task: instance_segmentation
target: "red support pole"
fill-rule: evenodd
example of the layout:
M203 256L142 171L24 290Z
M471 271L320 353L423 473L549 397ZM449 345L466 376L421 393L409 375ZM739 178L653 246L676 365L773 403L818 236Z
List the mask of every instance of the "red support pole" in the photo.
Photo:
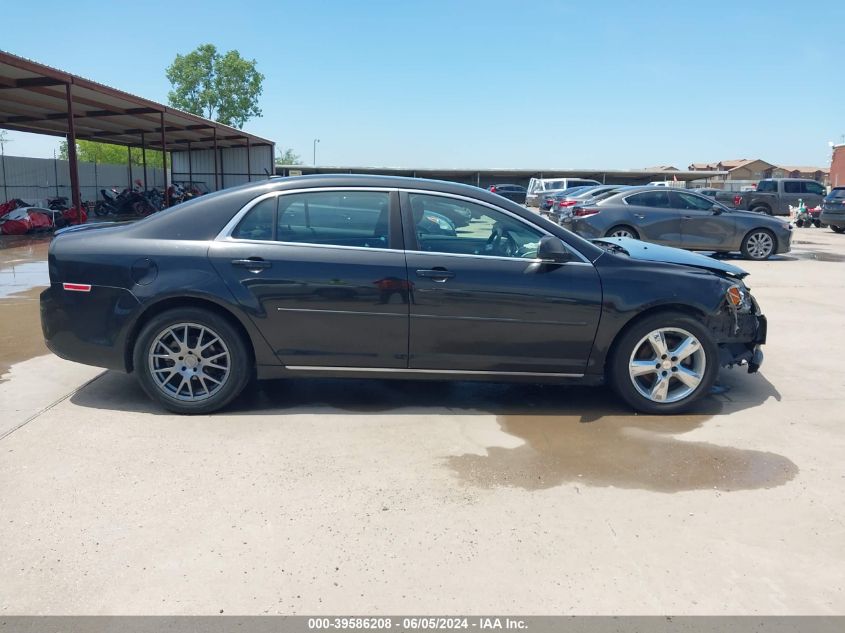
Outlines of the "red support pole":
M68 126L67 141L68 149L69 167L71 186L71 196L73 207L79 211L81 210L81 196L80 192L76 145L76 139L74 121L74 114L72 96L72 83L66 83L66 95Z
M164 112L160 112L160 122L161 126L160 130L161 134L162 161L165 193L165 206L170 207L169 185L167 171L167 151L166 142L165 125Z
M145 142L145 133L141 131L142 149L143 177L144 189L146 191L148 190L147 173L146 149Z
M213 149L214 159L215 181L215 191L219 190L218 175L218 157L217 134L217 129L216 126L213 130Z
M248 178L248 182L251 182L251 149L250 138L246 136L247 148L247 164Z

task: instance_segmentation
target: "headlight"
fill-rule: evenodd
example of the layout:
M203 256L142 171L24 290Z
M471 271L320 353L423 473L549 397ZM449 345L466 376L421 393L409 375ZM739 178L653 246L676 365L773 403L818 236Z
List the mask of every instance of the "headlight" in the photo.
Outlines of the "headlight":
M726 300L729 306L737 310L742 310L749 309L751 305L749 291L744 285L739 284L735 284L728 287L725 293Z

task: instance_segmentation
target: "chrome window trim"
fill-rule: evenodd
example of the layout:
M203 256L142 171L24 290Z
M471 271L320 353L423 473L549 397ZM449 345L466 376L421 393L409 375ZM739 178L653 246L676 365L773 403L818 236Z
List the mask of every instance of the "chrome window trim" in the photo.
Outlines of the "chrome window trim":
M420 251L374 247L366 247L320 244L305 242L289 242L274 240L258 240L232 237L232 233L243 218L251 209L262 201L269 198L302 193L342 191L399 192L412 193L452 198L484 206L505 214L520 222L528 227L548 236L556 237L541 227L533 224L510 211L486 201L458 194L444 192L396 187L353 187L332 186L328 187L313 187L269 192L261 195L245 204L222 229L213 241L305 247L368 251L407 252L434 255L481 258L497 260L518 261L529 263L539 263L543 261L535 258L529 259L469 254L460 254L431 251ZM581 260L580 262L565 262L556 265L586 265L593 266L592 262L578 250L561 240L567 249Z
M365 250L372 250L367 247L347 247L295 242L284 242L272 240L246 240L242 238L233 238L231 234L246 214L260 202L268 198L301 193L341 191L366 191L391 193L399 190L395 187L321 187L317 188L305 188L268 192L257 197L244 205L223 228L215 238L215 242L224 240L256 242L275 244L305 244L313 246L325 246L343 248L359 248ZM379 249L383 250L396 250L394 249Z
M409 194L416 194L452 198L484 206L507 215L531 229L547 236L558 238L541 227L532 223L508 210L488 202L459 194L404 188L399 188L399 191ZM518 261L540 262L540 259L529 259L469 254L458 254L445 252L412 250L406 248L406 252L453 256L472 257L484 257L490 259ZM583 263L593 265L585 256L565 242L561 241L567 250L580 258L583 262L566 262L559 265L565 265L571 263Z
M583 378L583 373L530 372L510 371L461 370L420 369L402 368L343 367L323 366L310 366L286 365L286 369L298 371L357 372L388 373L435 374L448 375L466 375L542 377Z

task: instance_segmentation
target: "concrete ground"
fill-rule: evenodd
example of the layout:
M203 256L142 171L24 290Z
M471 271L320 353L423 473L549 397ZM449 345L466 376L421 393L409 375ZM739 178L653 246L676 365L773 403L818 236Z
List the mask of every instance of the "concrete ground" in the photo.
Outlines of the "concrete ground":
M0 614L485 614L845 614L845 410L842 325L845 314L845 237L820 229L796 229L795 252L765 263L739 262L752 273L748 281L769 319L769 342L761 374L722 371L722 393L707 398L690 416L656 417L631 414L608 390L452 383L309 380L265 383L223 414L184 418L164 413L146 399L132 377L73 364L42 353L37 323L37 285L44 280L43 245L25 244L6 249L0 268L0 372L6 372L0 391Z

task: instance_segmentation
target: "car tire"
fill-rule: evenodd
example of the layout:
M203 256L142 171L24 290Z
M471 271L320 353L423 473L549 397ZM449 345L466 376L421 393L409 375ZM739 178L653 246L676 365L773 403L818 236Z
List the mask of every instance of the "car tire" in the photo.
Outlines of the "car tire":
M718 348L711 334L698 320L680 312L666 311L650 315L636 322L625 330L615 344L608 367L608 377L612 387L623 400L637 411L650 414L674 414L686 409L699 399L710 392L719 372L719 357ZM660 343L651 344L651 340L657 333L661 333L665 354L659 354ZM691 354L682 358L671 353L680 349L683 355L687 349ZM680 348L685 340L690 347Z
M835 226L831 225L830 227L833 232L840 234L844 232L845 232L845 227L839 226Z
M240 394L253 376L254 366L252 354L240 332L224 317L214 312L199 308L176 308L157 315L144 325L137 338L133 353L134 368L143 389L151 398L170 411L181 414L206 414L223 408Z
M766 206L761 205L750 209L753 212L765 214L770 215L772 215L772 212L770 208Z
M741 246L741 251L744 258L749 260L762 261L767 259L775 253L777 241L773 233L767 229L752 229L743 239Z
M607 237L629 237L633 239L639 239L639 233L632 227L625 225L617 225L608 230L605 235Z

